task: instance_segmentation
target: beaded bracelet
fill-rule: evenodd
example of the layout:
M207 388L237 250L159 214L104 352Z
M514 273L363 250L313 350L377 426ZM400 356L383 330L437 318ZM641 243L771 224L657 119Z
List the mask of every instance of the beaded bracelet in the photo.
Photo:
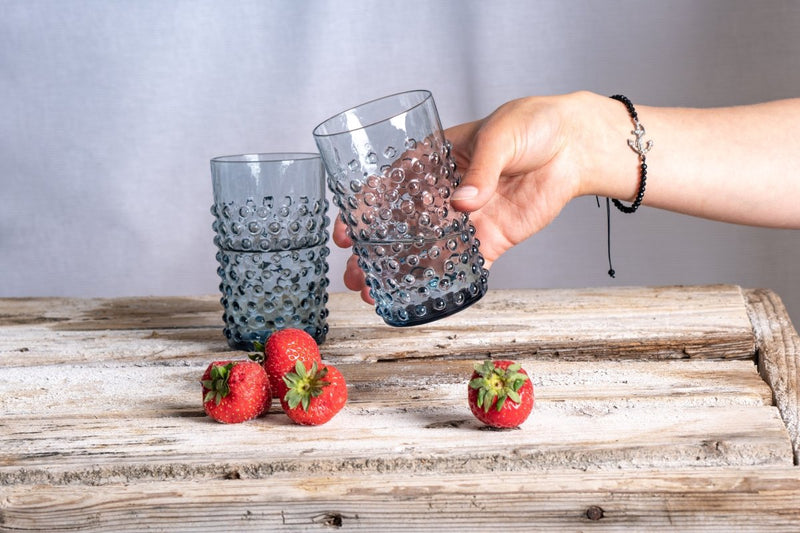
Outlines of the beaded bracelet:
M651 149L654 143L651 139L643 143L643 138L646 132L644 126L640 124L637 113L630 99L623 95L618 94L610 97L624 104L631 118L635 128L630 132L636 137L627 141L630 148L639 155L640 161L640 181L638 191L634 201L630 206L626 206L616 199L611 200L615 206L621 211L625 213L632 213L636 212L642 202L645 192L647 173L646 155ZM609 267L608 273L610 277L615 278L615 271L612 266L611 255L611 243L610 210L609 199L606 197L607 235L607 247ZM597 199L599 208L599 197Z
M643 143L643 138L646 132L644 126L640 124L637 113L630 99L623 95L618 94L610 97L623 103L628 111L635 127L631 132L636 137L627 141L630 148L638 154L641 162L640 167L640 183L636 198L630 206L626 206L616 199L612 199L615 206L621 211L625 213L634 213L641 204L645 192L647 173L646 154L650 151L654 143L651 139Z

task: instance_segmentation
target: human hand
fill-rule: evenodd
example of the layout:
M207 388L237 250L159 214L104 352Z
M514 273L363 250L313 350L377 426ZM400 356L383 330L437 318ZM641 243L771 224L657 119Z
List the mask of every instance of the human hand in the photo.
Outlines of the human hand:
M366 277L363 271L358 265L358 257L354 254L348 258L343 279L346 287L351 290L361 293L362 300L372 305L375 303L373 298L369 294L370 290L365 283ZM335 220L332 235L334 243L343 248L349 248L353 246L353 242L348 233L346 224L342 221L341 216L337 216Z
M487 268L506 251L541 229L554 219L569 200L580 194L580 168L582 156L575 141L585 136L577 119L580 115L573 104L581 98L581 94L551 97L532 97L513 101L503 105L485 119L445 129L445 136L452 144L452 153L463 179L450 200L456 210L471 212L470 218L475 227ZM356 257L352 256L348 261L344 277L345 286L352 290L359 291L364 302L373 303ZM353 246L344 223L337 217L333 233L333 242L342 247Z
M580 193L580 174L575 159L581 156L575 149L574 140L578 134L568 96L524 98L506 103L485 119L449 128L445 133L452 144L457 165L463 176L461 184L451 199L451 204L455 209L471 212L470 218L475 227L487 268L505 252L548 225L569 201Z

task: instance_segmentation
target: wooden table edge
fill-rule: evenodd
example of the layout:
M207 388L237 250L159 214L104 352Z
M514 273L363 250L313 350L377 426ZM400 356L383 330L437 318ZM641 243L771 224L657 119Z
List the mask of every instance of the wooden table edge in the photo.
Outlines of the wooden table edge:
M532 478L529 472L496 472L482 477L466 474L449 476L446 484L439 476L358 473L333 477L287 476L271 479L128 483L93 486L26 486L0 487L5 515L0 530L40 530L60 526L66 518L76 530L138 531L144 529L192 531L216 531L237 529L283 531L330 529L398 531L432 531L434 521L437 528L476 530L577 531L589 528L594 531L668 530L673 531L721 531L796 531L797 506L800 483L793 468L752 467L733 470L709 469L674 471L630 471L621 477L618 471L549 471Z
M772 389L774 403L778 408L791 438L795 465L800 464L800 389L798 385L800 378L800 366L798 359L800 352L800 337L795 329L780 297L770 289L743 289L748 315L752 324L756 341L756 360L760 374Z

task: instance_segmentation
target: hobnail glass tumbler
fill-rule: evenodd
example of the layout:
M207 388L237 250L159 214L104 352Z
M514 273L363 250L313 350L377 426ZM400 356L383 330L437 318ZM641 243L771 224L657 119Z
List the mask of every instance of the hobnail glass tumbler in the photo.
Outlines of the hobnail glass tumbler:
M443 318L467 307L481 298L488 288L488 275L469 216L450 207L450 198L460 179L449 144L444 137L434 100L430 91L420 90L392 95L372 101L337 114L315 128L313 134L328 173L328 184L353 243L353 250L363 271L378 313L387 324L394 326L412 326Z
M255 341L263 343L272 332L286 328L304 329L319 343L323 342L328 331L327 319L328 225L324 167L318 154L304 153L269 153L225 156L213 158L211 164L214 202L211 211L215 219L213 223L219 268L221 299L223 307L224 333L231 348L253 351Z

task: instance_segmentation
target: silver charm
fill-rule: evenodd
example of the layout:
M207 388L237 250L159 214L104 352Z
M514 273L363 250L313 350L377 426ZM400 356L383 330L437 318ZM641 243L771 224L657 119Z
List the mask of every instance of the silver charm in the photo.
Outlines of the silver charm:
M643 138L646 133L644 126L634 119L635 129L630 132L635 135L635 139L628 139L627 142L630 148L642 157L650 151L653 146L654 142L653 140L648 140L643 145Z

